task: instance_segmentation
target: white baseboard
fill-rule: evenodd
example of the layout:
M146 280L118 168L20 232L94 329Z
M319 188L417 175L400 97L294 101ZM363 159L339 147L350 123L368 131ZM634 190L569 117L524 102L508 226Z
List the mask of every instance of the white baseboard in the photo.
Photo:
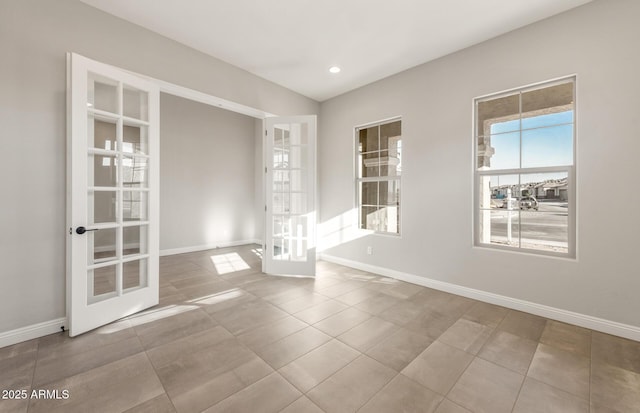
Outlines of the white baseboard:
M0 333L0 348L8 346L54 333L61 332L61 326L67 326L67 318L60 318L32 325L9 331Z
M321 259L330 262L377 274L438 290L517 310L559 321L626 338L640 342L640 327L620 323L583 314L496 294L423 277L386 268L346 259L322 253Z
M178 248L160 250L159 256L164 256L187 253L209 250L210 249L222 248L238 246L253 244L262 244L262 241L257 239L250 239L248 240L244 240L224 242L215 243L203 245L194 246Z

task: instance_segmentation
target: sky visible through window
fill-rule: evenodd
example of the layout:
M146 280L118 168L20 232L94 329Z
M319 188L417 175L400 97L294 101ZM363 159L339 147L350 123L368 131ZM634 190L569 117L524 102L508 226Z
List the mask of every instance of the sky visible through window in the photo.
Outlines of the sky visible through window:
M573 164L573 110L561 112L491 124L491 145L494 149L494 153L491 159L491 169L494 170L554 166L567 166ZM552 174L547 173L543 174L529 174L521 176L528 182L534 182L565 177L567 173ZM518 175L501 175L499 180L501 185L518 183ZM522 120L522 160L520 156L520 124Z

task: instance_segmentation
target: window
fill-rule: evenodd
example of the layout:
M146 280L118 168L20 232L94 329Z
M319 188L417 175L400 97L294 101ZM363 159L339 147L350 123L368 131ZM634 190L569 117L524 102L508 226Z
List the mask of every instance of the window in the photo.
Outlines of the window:
M475 188L477 219L475 225L475 245L514 249L551 255L575 257L575 212L574 184L575 110L575 78L568 78L556 81L482 98L475 99L475 145L476 149Z
M401 136L401 119L392 120L356 128L357 152L356 191L358 195L359 228L389 234L400 234L400 196L402 163L401 162L402 143Z

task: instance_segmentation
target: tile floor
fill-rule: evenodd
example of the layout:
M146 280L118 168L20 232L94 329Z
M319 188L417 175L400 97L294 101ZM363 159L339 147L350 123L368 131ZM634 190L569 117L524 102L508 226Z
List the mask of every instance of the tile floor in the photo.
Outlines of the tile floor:
M0 390L44 389L70 392L67 399L0 400L0 412L435 412L439 413L466 412L640 412L640 343L320 261L316 279L271 277L261 274L259 253L254 245L161 258L161 303L152 309L72 339L61 333L0 349Z

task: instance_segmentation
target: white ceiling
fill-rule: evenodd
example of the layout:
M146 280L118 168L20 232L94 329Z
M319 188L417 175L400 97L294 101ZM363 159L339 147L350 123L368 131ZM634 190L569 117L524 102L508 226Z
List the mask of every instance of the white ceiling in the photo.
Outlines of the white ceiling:
M259 0L80 0L83 2L225 61L318 101L322 101L404 70L586 3L590 0ZM342 72L336 75L328 73L329 66L341 66Z

